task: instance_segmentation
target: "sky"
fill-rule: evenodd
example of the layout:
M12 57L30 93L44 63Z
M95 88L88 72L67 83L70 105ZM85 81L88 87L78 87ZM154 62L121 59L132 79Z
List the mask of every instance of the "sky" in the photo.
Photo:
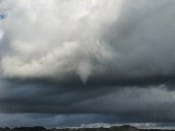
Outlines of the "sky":
M78 126L85 124L106 123L110 124L129 123L142 123L141 125L149 123L160 126L168 126L175 122L175 55L175 22L175 0L72 0L0 0L0 119L0 126L30 126L43 125L47 127Z

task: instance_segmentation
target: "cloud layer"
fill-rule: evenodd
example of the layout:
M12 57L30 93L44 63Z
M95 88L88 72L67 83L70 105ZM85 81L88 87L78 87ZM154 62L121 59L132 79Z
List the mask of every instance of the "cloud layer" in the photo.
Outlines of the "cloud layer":
M123 88L118 87L114 86L96 88L70 87L63 87L53 86L41 84L28 84L18 85L13 84L13 85L1 87L0 90L2 94L0 98L0 112L9 113L38 113L61 114L84 114L89 113L106 114L110 114L116 116L117 120L125 121L144 122L173 122L175 119L174 113L175 107L174 101L175 101L175 90L168 90L166 85L156 86L147 86L143 88L137 87L131 87L131 86Z

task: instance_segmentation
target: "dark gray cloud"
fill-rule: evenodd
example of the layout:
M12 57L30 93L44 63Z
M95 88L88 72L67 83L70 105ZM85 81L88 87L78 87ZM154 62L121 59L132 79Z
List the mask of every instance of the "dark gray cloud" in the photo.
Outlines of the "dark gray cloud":
M166 85L154 86L146 86L142 88L138 87L119 87L113 86L106 87L106 86L98 88L96 87L92 88L84 87L65 87L51 86L32 84L23 84L22 86L18 85L17 86L1 88L2 92L3 92L0 99L1 112L10 113L35 113L66 114L80 114L78 113L86 114L84 113L111 114L121 119L118 119L122 121L151 122L157 122L174 121L175 119L174 113L175 107L174 101L175 99L174 94L175 94L174 90L168 90Z

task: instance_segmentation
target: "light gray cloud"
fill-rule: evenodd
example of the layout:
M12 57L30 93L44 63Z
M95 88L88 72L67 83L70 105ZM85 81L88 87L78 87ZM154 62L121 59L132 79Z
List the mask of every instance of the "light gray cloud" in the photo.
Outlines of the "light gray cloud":
M137 79L142 78L148 79L151 77L174 77L174 67L175 63L174 44L175 39L173 35L175 33L174 18L174 11L175 2L172 0L157 0L153 1L139 0L130 1L126 0L113 0L109 2L96 0L84 1L58 1L54 0L50 1L35 1L31 0L27 2L23 0L16 0L12 2L8 0L1 3L2 11L9 15L6 19L0 22L1 48L5 48L6 50L1 56L1 69L3 76L10 78L18 78L22 79L27 78L33 79L40 78L45 78L57 81L66 81L66 79L74 79L73 77L79 76L84 83L86 82L88 78L93 82L93 79L101 81L109 76L114 77L115 81L123 79L129 80L135 78Z
M0 28L2 33L10 39L9 45L9 49L1 59L1 69L4 76L11 77L27 78L44 77L49 77L57 79L61 79L65 75L70 73L67 72L72 72L80 76L81 80L85 82L93 69L97 70L98 69L92 61L96 61L101 63L107 61L112 58L112 54L107 44L100 41L104 29L118 17L119 8L121 4L121 0L110 1L110 2L94 0L86 1L59 1L53 0L49 2L47 1L34 1L32 0L27 2L22 0L17 0L13 2L4 1L4 6L9 9L7 10L8 18L1 22ZM13 5L11 9L8 7ZM114 5L118 7L114 9Z

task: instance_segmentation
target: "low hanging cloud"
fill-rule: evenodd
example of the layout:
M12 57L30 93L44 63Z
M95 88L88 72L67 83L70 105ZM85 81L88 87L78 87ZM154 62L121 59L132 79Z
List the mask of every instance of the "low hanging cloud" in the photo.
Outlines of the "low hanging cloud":
M174 37L175 29L174 22L175 2L172 0L157 0L153 1L137 0L132 1L124 0L113 0L109 1L101 0L77 1L73 0L69 1L55 0L50 1L42 0L35 1L31 0L27 2L23 0L16 0L12 1L8 0L2 0L0 5L2 14L6 15L4 20L0 20L0 25L1 53L1 62L0 66L3 76L9 78L30 79L43 78L60 81L74 80L78 75L84 84L88 79L92 84L96 81L103 81L111 76L111 80L106 80L107 83L115 83L115 81L133 81L133 79L137 79L136 81L143 78L149 81L152 79L167 79L170 77L174 77L175 55L174 50L175 48L174 43L175 39Z
M23 85L15 85L11 86L1 87L0 91L2 94L0 98L0 113L9 113L14 114L19 113L25 113L48 114L54 115L61 114L67 115L70 114L74 115L83 114L93 114L106 115L106 121L104 122L174 122L175 120L175 103L175 90L168 90L166 85L152 86L143 88L137 87L127 87L123 89L122 87L112 87L90 88L84 88L80 87L74 88L67 88L54 86L40 85L31 85L27 84ZM109 115L113 116L114 121L107 119ZM93 119L89 122L93 123ZM79 124L82 124L80 120ZM67 123L71 125L71 122ZM96 119L99 121L101 119Z

